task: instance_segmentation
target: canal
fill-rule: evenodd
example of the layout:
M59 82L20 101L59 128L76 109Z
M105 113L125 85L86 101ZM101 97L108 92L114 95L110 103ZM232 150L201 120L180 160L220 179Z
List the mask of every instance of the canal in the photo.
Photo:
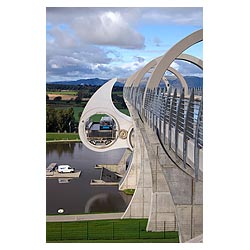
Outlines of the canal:
M46 178L46 214L57 214L58 209L63 209L65 214L73 214L97 212L124 212L132 196L118 190L118 186L91 186L90 183L91 179L99 179L101 171L102 170L93 168L97 164L114 164L118 163L123 154L124 150L113 150L109 152L101 153L97 153L90 150L81 143L46 143L46 168L51 162L56 162L59 164L67 164L75 168L82 171L80 178L72 179L60 179Z

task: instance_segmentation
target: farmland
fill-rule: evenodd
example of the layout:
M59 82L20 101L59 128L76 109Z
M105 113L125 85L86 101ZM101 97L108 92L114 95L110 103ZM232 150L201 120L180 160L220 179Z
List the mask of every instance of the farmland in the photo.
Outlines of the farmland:
M88 101L98 88L98 86L72 86L52 84L48 84L46 91L46 127L46 132L77 132L78 125L81 114ZM113 87L112 98L114 104L119 111L125 114L130 115L127 108L122 97L123 91L122 87ZM63 122L65 124L59 124Z

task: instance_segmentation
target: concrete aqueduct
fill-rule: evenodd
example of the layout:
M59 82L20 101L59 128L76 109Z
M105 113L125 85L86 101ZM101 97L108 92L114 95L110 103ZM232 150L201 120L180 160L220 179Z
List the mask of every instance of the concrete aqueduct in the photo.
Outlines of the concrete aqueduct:
M135 192L122 218L148 218L147 231L169 231L178 230L180 242L187 242L198 237L200 242L202 241L203 225L203 104L202 89L191 89L181 74L170 66L174 60L185 60L203 69L203 64L202 60L191 55L183 54L186 49L203 40L203 31L199 30L182 39L162 56L154 59L127 79L124 88L123 95L131 116L126 116L115 108L111 96L112 88L117 79L112 79L98 89L87 104L80 119L79 129L80 138L85 145L92 150L100 152L121 148L127 148L117 170L124 176L119 184L119 190L135 189ZM90 122L88 118L97 113L106 114L114 120L116 125L116 133L112 141L106 144L96 145L89 141L87 128ZM183 88L173 88L168 82L164 75L166 71L171 71L180 81ZM146 84L140 84L145 74L151 74ZM132 158L127 169L125 161L130 153ZM166 84L163 88L158 87L162 81Z

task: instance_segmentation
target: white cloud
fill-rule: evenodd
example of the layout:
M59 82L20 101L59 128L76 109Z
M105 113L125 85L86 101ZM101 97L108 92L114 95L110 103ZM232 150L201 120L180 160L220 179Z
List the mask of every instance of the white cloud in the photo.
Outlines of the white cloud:
M179 65L179 64L174 61L170 66L176 70L179 71L180 66Z
M75 37L74 37L66 31L61 29L57 26L56 26L52 28L52 29L47 32L49 37L50 37L50 43L52 46L55 45L61 48L68 48L76 46L76 44L77 42Z
M144 37L140 33L136 31L133 25L138 18L136 9L126 8L47 8L47 24L53 26L67 23L77 37L79 42L100 45L106 45L129 49L139 49L144 48Z
M171 7L169 8L144 8L143 11L141 19L146 22L149 23L155 23L168 25L172 24L183 25L191 25L202 26L203 21L202 16L203 16L203 12L202 8L185 8L187 7L180 8L176 7Z
M144 37L130 26L119 12L106 11L98 16L92 15L87 16L82 16L77 18L73 21L72 26L74 30L81 40L82 42L99 45L103 45L116 46L121 48L132 49L144 48Z
M51 63L51 68L53 69L57 69L61 67L59 66L55 63Z
M97 77L109 78L114 77L126 77L144 65L155 56L165 53L164 49L153 52L151 47L143 50L145 46L145 38L139 31L138 27L145 27L145 25L157 24L164 25L172 24L179 25L202 25L202 8L49 8L47 10L47 80L49 81L61 79ZM162 45L163 41L160 34L151 38L154 45ZM187 73L187 66L175 63L172 65L177 69Z
M184 76L192 75L193 76L198 76L202 77L203 75L203 71L197 66L192 63L180 60L176 60L178 61L174 61L170 66L177 70L178 72Z

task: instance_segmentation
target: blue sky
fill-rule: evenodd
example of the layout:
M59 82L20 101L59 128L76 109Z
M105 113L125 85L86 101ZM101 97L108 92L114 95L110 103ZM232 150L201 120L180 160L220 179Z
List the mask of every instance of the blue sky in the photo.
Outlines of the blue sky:
M93 78L97 77L107 79L115 77L120 78L126 78L132 74L137 70L156 57L161 56L177 42L193 32L202 28L203 24L202 19L203 15L203 11L201 7L193 8L188 7L182 8L173 8L169 7L153 8L49 8L47 10L47 22L46 26L47 34L47 58L47 81L74 80L82 78ZM171 65L184 75L193 75L202 76L202 71L195 66L183 61L176 61ZM199 58L203 59L203 44L202 42L191 47L187 52Z

